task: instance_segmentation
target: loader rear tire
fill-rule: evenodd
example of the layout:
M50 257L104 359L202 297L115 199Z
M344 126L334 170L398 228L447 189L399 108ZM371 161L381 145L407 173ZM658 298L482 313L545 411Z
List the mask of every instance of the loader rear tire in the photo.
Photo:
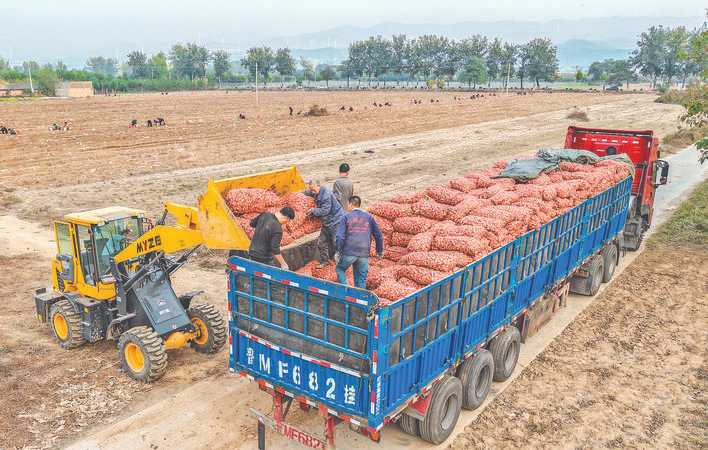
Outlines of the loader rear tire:
M416 418L413 417L406 414L402 414L400 420L399 418L399 423L403 431L408 434L415 437L421 437L420 428L420 421Z
M617 245L610 245L604 249L602 253L604 261L604 266L602 282L606 283L610 281L614 274L617 264Z
M439 444L445 441L451 434L458 420L460 413L462 401L462 386L458 378L451 376L446 376L433 387L430 402L425 415L424 420L420 422L420 432L423 439L433 444Z
M195 304L186 311L190 320L199 330L196 338L190 341L190 345L195 351L205 354L210 354L219 350L226 343L227 331L225 322L221 314L214 306L207 304Z
M493 380L500 382L506 381L512 374L517 363L520 351L520 332L515 326L511 326L492 340L489 349L493 358L494 366L494 375Z
M154 381L160 378L164 373L167 367L167 354L163 342L155 331L150 328L144 326L141 326L130 329L122 334L119 340L118 346L124 371L133 379L146 383Z
M494 361L491 353L487 350L481 349L473 356L464 361L460 366L458 373L458 377L462 385L462 407L471 410L477 409L484 401L490 389L494 370Z
M74 311L72 306L68 300L60 300L52 305L49 312L50 323L55 336L61 347L65 349L70 349L78 347L86 342L82 335L81 316Z

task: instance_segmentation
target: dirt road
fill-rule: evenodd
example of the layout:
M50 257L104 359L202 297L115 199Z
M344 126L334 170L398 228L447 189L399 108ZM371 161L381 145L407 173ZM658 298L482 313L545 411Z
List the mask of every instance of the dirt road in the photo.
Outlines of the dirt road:
M0 439L7 447L50 448L77 442L74 448L118 448L127 445L140 448L253 448L253 423L246 413L249 406L267 410L269 399L242 378L228 373L228 352L224 350L207 359L187 349L169 352L170 368L160 381L147 386L129 380L119 372L115 342L102 342L67 352L58 348L48 328L36 322L31 299L33 288L49 285L49 258L53 254L52 237L45 224L67 212L117 203L141 207L156 216L165 200L193 205L209 178L221 178L289 166L295 161L304 177L318 177L331 184L340 161L350 162L357 188L369 203L491 165L493 161L561 144L567 126L574 123L565 118L576 104L586 111L591 120L581 125L609 128L654 129L660 136L675 129L679 106L653 103L652 95L546 94L523 97L487 99L489 103L453 102L450 94L439 103L409 104L411 93L388 92L352 97L301 98L302 105L355 105L355 112L322 118L281 115L300 93L273 94L260 105L223 99L250 94L209 94L164 98L150 96L73 102L43 110L41 104L12 106L9 116L23 122L23 133L0 158L1 210L11 216L0 218L0 284L5 288L0 303L7 306L0 313L0 387L10 408L0 408ZM205 289L204 300L215 303L225 312L223 272L201 270L193 264L178 277L178 293L197 287ZM167 127L127 129L124 117L161 111L169 111ZM55 116L66 110L75 126L68 132L49 132L30 125ZM394 107L369 108L370 96L393 99ZM598 332L590 325L581 330L591 338ZM247 115L246 122L231 118L241 111ZM483 441L474 435L462 444ZM212 143L210 135L220 132L220 139ZM15 220L18 216L42 227Z

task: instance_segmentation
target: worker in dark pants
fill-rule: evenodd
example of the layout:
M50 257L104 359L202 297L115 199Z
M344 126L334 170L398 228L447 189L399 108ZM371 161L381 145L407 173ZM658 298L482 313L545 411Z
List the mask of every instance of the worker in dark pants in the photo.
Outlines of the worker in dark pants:
M281 254L280 245L283 236L282 225L293 219L295 216L294 210L290 207L285 207L274 214L266 211L251 220L249 225L255 229L254 234L249 247L249 255L250 259L268 265L275 266L273 259L278 261L282 269L289 270L288 266Z
M348 213L341 218L335 243L336 252L335 256L337 277L340 284L346 285L346 270L353 265L354 284L356 288L366 289L366 280L368 275L370 251L372 236L375 242L377 255L379 259L383 257L383 236L381 231L373 217L360 209L361 199L357 196L350 196L348 202Z
M344 213L339 203L330 189L321 185L320 181L316 179L312 179L308 184L309 190L302 191L307 195L314 198L316 206L308 211L306 215L312 215L321 219L322 225L318 244L320 255L320 264L315 268L320 269L329 267L329 261L334 255L334 241L339 225L340 220Z

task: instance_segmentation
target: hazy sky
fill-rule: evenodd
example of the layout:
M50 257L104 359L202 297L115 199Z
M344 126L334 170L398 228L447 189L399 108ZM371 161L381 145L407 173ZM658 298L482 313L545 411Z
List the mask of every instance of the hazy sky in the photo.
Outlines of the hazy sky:
M286 0L264 1L222 0L143 0L34 0L5 2L1 9L3 17L0 27L0 56L12 60L33 59L25 53L41 48L55 54L55 49L77 47L90 41L96 47L125 43L145 44L151 41L186 42L219 41L237 36L256 38L263 36L275 37L321 31L345 25L365 27L389 21L394 21L412 24L510 20L523 21L546 21L556 19L576 19L613 16L686 17L706 16L707 2L696 0L567 0L561 1L499 0L480 3L474 0L444 0L439 2L428 0L358 0L350 1Z

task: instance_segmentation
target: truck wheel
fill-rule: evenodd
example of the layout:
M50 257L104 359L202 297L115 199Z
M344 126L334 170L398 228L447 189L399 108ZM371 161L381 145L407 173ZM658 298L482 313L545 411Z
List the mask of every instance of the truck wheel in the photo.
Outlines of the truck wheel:
M221 314L214 306L207 304L195 304L186 311L190 320L199 330L196 337L190 341L190 345L194 350L200 353L207 354L213 353L219 350L226 342L226 326Z
M602 253L604 261L604 266L602 282L606 283L610 281L614 274L616 268L617 262L617 245L610 245L604 249Z
M506 381L512 374L517 363L520 350L520 333L517 327L512 326L493 339L489 348L493 359L494 373L493 380L500 382Z
M473 356L462 363L458 372L458 377L462 385L462 407L471 410L477 409L484 401L489 391L494 373L494 363L492 355L489 351L482 349Z
M417 437L421 436L420 429L420 421L413 417L406 414L402 414L399 423L403 431L408 434L412 436Z
M452 432L459 417L461 408L462 392L462 386L459 380L452 376L447 376L437 383L433 389L430 402L423 421L420 424L420 432L423 439L433 444L439 444L446 440Z
M591 277L592 281L589 294L591 296L595 296L599 290L601 283L602 285L604 270L604 259L601 254L595 256L591 262L590 267L590 272L589 276Z
M53 304L50 309L49 314L51 326L55 336L61 347L65 349L70 349L75 348L85 343L85 340L82 335L82 331L81 318L80 314L75 313L72 306L68 300L60 300Z
M119 340L118 346L124 371L133 379L147 383L159 379L164 373L167 367L167 355L162 341L157 333L153 330L144 326L140 326L130 329L122 334Z

